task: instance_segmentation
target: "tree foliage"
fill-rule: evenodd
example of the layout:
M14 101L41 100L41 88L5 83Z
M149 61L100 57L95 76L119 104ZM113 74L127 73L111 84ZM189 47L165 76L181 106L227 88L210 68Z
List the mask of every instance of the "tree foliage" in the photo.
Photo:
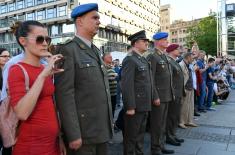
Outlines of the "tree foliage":
M218 54L217 53L217 26L216 17L215 13L210 13L210 15L209 16L202 19L198 24L194 25L188 29L189 34L187 38L187 43L188 47L192 47L192 43L195 41L196 41L198 45L200 50L204 50L207 54L214 55Z

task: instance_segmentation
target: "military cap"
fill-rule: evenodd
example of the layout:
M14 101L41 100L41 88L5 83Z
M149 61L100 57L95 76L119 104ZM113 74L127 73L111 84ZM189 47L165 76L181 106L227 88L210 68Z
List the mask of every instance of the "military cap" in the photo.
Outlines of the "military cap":
M153 35L153 39L158 40L165 38L166 38L168 37L168 33L166 32L158 32Z
M86 3L88 4L83 4L78 6L74 8L71 14L71 18L74 18L75 20L75 18L83 15L89 12L94 10L98 11L98 4L96 3Z
M141 30L143 31L140 31L128 37L128 40L132 42L134 42L138 40L148 40L145 33L145 30Z
M183 58L187 58L189 56L193 54L192 52L185 52L182 56Z
M170 53L171 52L177 49L179 46L178 44L172 44L167 47L166 52Z

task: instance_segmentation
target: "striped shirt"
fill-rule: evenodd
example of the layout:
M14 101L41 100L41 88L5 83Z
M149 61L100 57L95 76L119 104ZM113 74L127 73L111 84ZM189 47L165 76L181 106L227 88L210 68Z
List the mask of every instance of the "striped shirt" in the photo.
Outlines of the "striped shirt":
M113 96L117 95L117 82L116 77L118 76L114 69L113 70L112 66L108 65L106 65L106 67L108 75L108 79L109 83L110 91L111 96Z

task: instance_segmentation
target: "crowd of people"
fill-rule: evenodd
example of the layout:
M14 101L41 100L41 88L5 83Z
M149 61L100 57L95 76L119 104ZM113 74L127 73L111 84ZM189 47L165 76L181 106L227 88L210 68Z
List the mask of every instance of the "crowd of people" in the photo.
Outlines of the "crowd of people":
M201 112L214 111L213 103L220 103L228 97L230 89L233 85L234 61L223 58L206 57L206 52L195 47L186 52L180 51L179 44L169 44L167 32L158 32L153 34L154 48L148 49L149 40L147 39L144 29L128 37L130 44L127 55L120 65L118 59L113 61L111 54L107 52L103 53L93 44L93 37L97 34L100 24L97 3L90 3L77 6L70 15L75 24L76 30L75 37L57 46L53 55L47 50L51 42L46 26L37 21L16 22L12 27L12 31L23 52L9 60L11 54L5 49L0 49L0 67L2 74L0 83L2 87L1 94L1 100L10 95L10 103L19 121L17 132L17 142L10 148L3 148L2 154L25 155L103 155L108 155L107 144L112 138L115 129L120 128L123 133L123 155L143 155L144 135L148 130L151 137L151 155L173 154L174 150L167 149L164 143L179 146L185 141L176 135L176 129L179 127L184 129L198 126L194 121L194 117L199 116ZM25 69L29 79L29 90L25 89L25 76L21 68ZM117 107L121 107L121 103L123 103L122 109L119 113L116 122L114 122L114 115Z

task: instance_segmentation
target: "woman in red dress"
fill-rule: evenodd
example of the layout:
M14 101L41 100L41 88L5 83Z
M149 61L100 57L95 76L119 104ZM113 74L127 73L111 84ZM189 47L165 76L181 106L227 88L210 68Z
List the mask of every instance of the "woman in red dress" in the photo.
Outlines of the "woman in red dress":
M17 141L13 149L13 155L55 155L66 154L65 148L62 141L59 140L59 127L55 107L53 101L54 86L52 80L52 74L63 71L62 69L54 69L53 67L55 62L61 58L61 55L52 56L47 50L52 38L48 37L48 31L44 25L36 21L24 21L26 22L16 24L12 27L18 43L24 51L24 59L19 64L23 66L27 72L29 77L29 83L30 89L26 93L25 86L25 78L21 68L14 64L10 69L8 78L10 101L16 114L20 121L18 132ZM40 62L41 57L51 57L48 59L48 63L45 68Z

